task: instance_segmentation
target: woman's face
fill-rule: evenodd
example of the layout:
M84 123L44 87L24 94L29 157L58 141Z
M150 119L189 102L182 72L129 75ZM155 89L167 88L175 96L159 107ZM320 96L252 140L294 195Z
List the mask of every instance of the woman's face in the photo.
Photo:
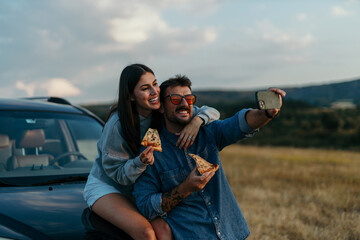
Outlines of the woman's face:
M160 90L159 86L155 77L152 73L146 72L147 73L143 74L134 89L134 92L131 98L131 101L135 101L137 108L138 113L143 116L146 117L150 115L153 110L156 110L160 108Z

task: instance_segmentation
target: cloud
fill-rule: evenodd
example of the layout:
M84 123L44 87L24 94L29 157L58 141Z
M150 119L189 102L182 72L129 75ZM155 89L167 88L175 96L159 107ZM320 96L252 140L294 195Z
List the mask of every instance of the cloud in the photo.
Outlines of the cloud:
M164 40L166 40L167 44L162 46L158 45L159 48L163 47L162 48L169 53L176 54L180 54L182 55L187 54L197 48L201 48L204 44L208 44L214 42L217 38L217 34L215 30L211 28L208 28L203 30L196 27L194 27L186 30L182 29L178 29L172 30L171 34L164 36Z
M34 96L36 85L33 83L25 84L25 83L21 81L17 81L19 82L16 82L15 86L17 89L25 91L28 97L30 97Z
M216 30L212 28L207 28L209 29L205 29L203 33L204 38L205 42L210 43L216 41L217 37L217 35Z
M268 21L264 21L256 24L255 28L249 28L245 29L245 32L255 38L269 43L277 45L285 49L290 50L295 50L305 48L311 45L314 41L312 34L308 33L301 35L293 31L289 32L283 31L279 29L269 22Z
M104 54L119 52L128 52L134 55L143 55L145 58L147 53L151 54L155 51L159 54L169 51L173 53L183 54L202 46L205 44L214 42L217 38L217 34L215 29L211 27L186 26L180 27L168 24L165 19L161 16L165 9L177 7L175 11L185 11L180 6L189 6L187 1L179 0L171 4L159 0L149 4L141 4L134 2L128 3L126 7L127 11L125 11L107 19L105 33L110 40L101 42L95 47L96 52ZM109 7L111 0L106 0L100 4L104 9ZM215 6L218 0L213 0ZM152 46L150 50L149 46Z
M202 18L204 13L194 15L194 4L196 9L204 7L209 14L221 4L221 0L205 0L192 4L190 0L175 0L175 3L163 0L145 1L126 1L110 0L88 1L84 0L72 1L48 1L40 0L35 4L31 4L26 1L16 4L12 4L8 1L0 2L1 8L6 14L4 21L0 21L0 54L4 59L0 65L0 77L3 83L7 84L12 91L0 90L8 95L1 96L16 96L23 95L27 96L48 95L70 96L70 98L84 98L90 96L96 98L104 98L105 94L100 89L112 90L112 86L117 83L121 68L132 62L144 62L154 67L165 59L183 56L189 55L216 41L218 37L217 29L209 24L204 25L195 21L183 23L182 18ZM177 19L166 20L168 11L177 14Z
M138 6L132 14L127 16L112 19L108 22L110 27L109 32L110 36L117 42L121 44L128 45L134 45L146 41L153 30L166 31L168 28L166 24L160 17L158 13L149 8Z
M63 78L53 78L47 82L39 84L39 88L42 89L46 91L48 96L57 96L64 97L73 96L77 96L81 94L81 91L76 87L68 80Z
M306 20L308 16L307 15L306 13L299 13L295 15L297 16L296 17L299 22L302 22Z
M166 0L151 0L153 1L149 1L151 5L155 6L159 9L161 9L161 11L170 9L179 12L190 15L197 16L203 16L210 15L218 11L218 10L225 1L226 0L199 0L195 1L191 0L174 0L170 1Z
M99 9L104 10L110 9L113 5L115 3L111 0L99 0L94 2L97 6Z
M42 82L37 82L25 83L22 81L17 81L15 85L16 89L20 90L25 91L28 97L32 97L36 94L40 95L55 96L61 97L78 96L81 94L81 90L79 89L75 86L68 80L63 78L53 78L48 81Z
M331 9L331 13L333 16L340 17L348 16L353 14L353 12L352 11L348 11L343 8L344 7L338 6L333 6Z
M38 46L41 46L42 49L46 49L48 53L49 52L56 52L60 50L63 45L63 41L61 38L61 36L55 32L49 30L43 29L38 29L37 32L38 42Z

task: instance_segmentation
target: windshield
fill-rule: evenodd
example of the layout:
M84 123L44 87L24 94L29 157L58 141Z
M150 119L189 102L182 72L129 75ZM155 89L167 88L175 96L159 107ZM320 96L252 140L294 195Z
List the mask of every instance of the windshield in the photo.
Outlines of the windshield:
M32 185L32 179L38 183L40 178L44 178L40 181L48 181L57 176L62 179L72 176L87 176L91 168L97 154L97 142L100 137L102 130L102 125L94 119L85 115L68 114L64 113L11 111L0 111L0 181L17 185L20 178L22 183L26 182Z

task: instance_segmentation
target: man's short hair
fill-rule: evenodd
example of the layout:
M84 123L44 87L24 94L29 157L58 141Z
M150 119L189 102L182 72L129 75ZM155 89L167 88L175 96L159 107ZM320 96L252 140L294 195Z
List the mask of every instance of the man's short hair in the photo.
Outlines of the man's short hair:
M160 86L160 101L163 102L166 95L166 90L170 87L177 87L175 86L188 87L191 91L191 87L192 83L190 79L187 76L183 75L175 75L175 77L171 78L170 78L162 83Z

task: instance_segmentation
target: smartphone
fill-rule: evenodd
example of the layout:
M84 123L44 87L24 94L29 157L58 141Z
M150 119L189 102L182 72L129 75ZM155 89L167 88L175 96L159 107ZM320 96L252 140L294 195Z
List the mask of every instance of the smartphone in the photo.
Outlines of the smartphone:
M259 109L280 109L282 104L280 95L274 92L270 91L257 91L256 94L256 101Z

